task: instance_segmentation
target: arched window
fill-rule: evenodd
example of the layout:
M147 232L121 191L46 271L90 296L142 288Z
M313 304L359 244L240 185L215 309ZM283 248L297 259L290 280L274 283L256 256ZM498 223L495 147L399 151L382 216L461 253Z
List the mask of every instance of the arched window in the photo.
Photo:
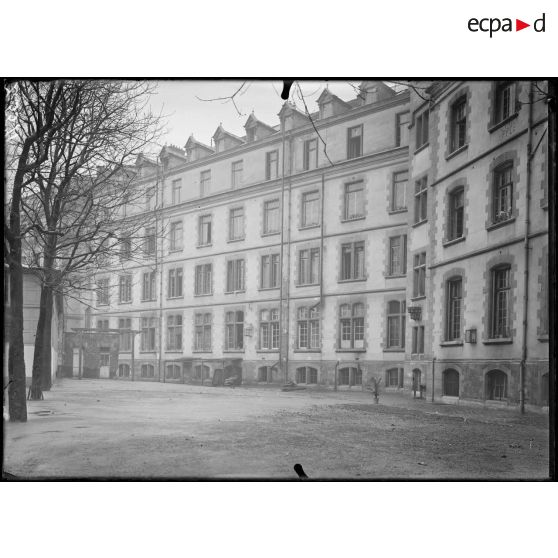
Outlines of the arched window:
M317 384L318 372L316 368L310 367L299 367L296 371L296 383Z
M338 380L338 385L347 385L351 386L356 385L362 385L362 370L358 367L346 367L339 369Z
M210 369L208 366L204 365L196 365L194 368L194 378L202 381L210 377Z
M154 376L154 366L151 364L142 364L141 367L141 377L148 378L153 378Z
M491 400L503 400L507 399L507 392L508 386L507 376L502 370L490 370L486 376L486 399Z
M181 368L179 364L175 363L171 363L166 365L166 375L167 379L180 379L181 377Z
M387 370L386 371L385 386L387 387L396 388L403 387L403 380L404 372L403 368L392 368Z
M459 372L453 369L447 369L443 371L442 379L443 381L443 395L446 396L459 397Z
M320 348L320 333L319 329L320 319L320 311L318 307L314 306L315 307L299 307L297 313L297 331L298 349L316 349Z
M272 383L274 376L277 376L277 368L273 367L266 366L258 367L258 382Z
M129 377L130 375L130 365L125 363L120 363L118 369L118 376L121 377Z
M457 187L449 193L448 200L448 229L447 240L449 241L458 239L463 237L464 229L464 187Z
M341 349L364 349L364 317L365 313L364 304L360 303L353 304L344 304L339 307L340 325L340 329L339 336Z
M387 307L387 348L398 349L403 349L405 346L405 315L406 305L405 301L396 301L389 301Z

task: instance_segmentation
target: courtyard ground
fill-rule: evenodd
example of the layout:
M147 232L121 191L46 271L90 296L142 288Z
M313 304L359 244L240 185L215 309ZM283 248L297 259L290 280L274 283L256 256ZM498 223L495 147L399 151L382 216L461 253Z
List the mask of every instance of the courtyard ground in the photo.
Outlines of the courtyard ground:
M260 478L297 479L293 466L299 462L309 478L398 479L475 478L506 479L516 478L543 479L548 477L548 415L531 413L521 416L517 410L435 404L404 394L383 393L377 405L369 393L360 391L310 391L281 392L278 387L211 387L141 382L59 379L42 401L28 401L28 423L4 423L4 472L19 478L196 478Z

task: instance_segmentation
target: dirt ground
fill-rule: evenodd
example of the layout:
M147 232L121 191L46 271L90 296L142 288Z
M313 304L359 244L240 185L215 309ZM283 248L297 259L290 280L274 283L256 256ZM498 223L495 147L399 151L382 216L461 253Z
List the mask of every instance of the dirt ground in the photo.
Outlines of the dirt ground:
M4 423L4 472L17 477L32 478L131 478L260 478L297 479L293 466L299 462L309 478L399 479L474 478L506 479L517 478L539 479L548 478L548 415L531 413L521 416L517 410L435 404L422 400L413 400L409 394L382 394L379 405L374 404L370 394L362 391L312 391L282 392L276 387L209 387L152 383L67 379L58 381L42 402L28 402L28 423Z

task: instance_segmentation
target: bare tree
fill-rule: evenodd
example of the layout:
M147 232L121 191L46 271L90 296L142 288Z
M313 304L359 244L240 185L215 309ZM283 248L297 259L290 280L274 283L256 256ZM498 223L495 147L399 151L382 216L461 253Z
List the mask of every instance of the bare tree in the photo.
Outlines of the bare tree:
M146 224L145 216L129 210L143 201L146 192L136 187L137 174L133 162L153 145L161 131L161 118L146 110L154 84L141 82L97 81L82 80L61 82L61 93L57 103L51 107L58 126L47 148L47 157L38 164L29 175L29 183L20 200L25 234L24 260L41 281L41 299L35 346L30 399L42 398L42 390L50 388L51 368L51 327L54 295L92 287L89 278L93 269L105 264L117 250L131 258L140 246L140 231ZM22 113L18 137L20 145L30 131L27 115L31 109ZM32 145L30 157L39 158L39 146Z

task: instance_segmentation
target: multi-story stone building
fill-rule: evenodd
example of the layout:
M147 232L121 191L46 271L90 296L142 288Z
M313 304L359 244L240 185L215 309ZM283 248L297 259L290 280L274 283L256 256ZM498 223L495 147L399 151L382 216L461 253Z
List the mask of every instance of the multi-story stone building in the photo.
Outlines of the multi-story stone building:
M146 227L142 238L129 241L142 246L141 260L122 251L97 278L98 290L94 317L100 328L121 330L117 377L173 381L221 383L228 376L240 376L243 382L284 382L358 388L379 377L387 389L420 389L430 398L518 401L522 392L527 403L544 404L548 391L548 329L545 308L546 284L545 103L528 103L530 83L453 82L429 84L397 93L382 82L364 81L354 99L345 102L326 89L318 99L319 111L309 116L288 102L279 110L279 126L267 125L250 114L242 138L218 127L209 146L190 136L183 150L173 146L163 148L157 161L139 159L137 187L146 191L145 205L125 208L129 212L145 212Z
M548 406L549 365L548 336L548 278L547 153L547 108L544 95L544 85L527 82L445 82L419 85L411 94L409 199L413 200L408 216L410 268L407 283L411 315L407 330L407 371L409 378L425 383L432 399L494 401Z

